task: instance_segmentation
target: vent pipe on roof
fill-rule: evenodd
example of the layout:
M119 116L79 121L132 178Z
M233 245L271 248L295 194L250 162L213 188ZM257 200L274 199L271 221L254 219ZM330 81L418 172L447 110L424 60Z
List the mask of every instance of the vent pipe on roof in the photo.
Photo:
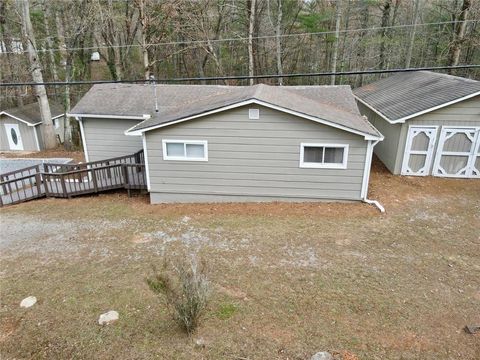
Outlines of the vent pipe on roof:
M159 112L158 105L157 93L157 89L156 84L155 77L154 75L150 75L150 81L153 85L154 91L154 96L155 108L155 112Z

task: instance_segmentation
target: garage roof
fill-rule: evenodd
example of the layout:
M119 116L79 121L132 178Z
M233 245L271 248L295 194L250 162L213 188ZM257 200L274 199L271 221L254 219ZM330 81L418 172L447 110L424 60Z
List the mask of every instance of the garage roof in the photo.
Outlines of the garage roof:
M401 73L382 79L354 90L355 97L390 122L403 122L408 119L422 114L480 94L480 82L475 80L438 73L426 71Z

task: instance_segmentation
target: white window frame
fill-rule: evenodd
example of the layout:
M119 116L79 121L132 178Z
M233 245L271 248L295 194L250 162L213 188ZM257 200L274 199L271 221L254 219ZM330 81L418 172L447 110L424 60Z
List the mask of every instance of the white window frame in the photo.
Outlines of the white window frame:
M300 159L299 168L314 168L337 169L347 169L348 155L349 144L339 144L317 143L300 143ZM343 159L342 163L322 163L304 162L304 147L313 147L334 148L341 148L344 150L343 155ZM325 150L322 155L325 156Z
M208 161L208 141L204 140L192 140L162 139L163 160L186 161ZM204 158L197 158L187 157L186 152L186 145L204 145ZM184 143L184 150L185 156L168 156L167 151L167 143Z

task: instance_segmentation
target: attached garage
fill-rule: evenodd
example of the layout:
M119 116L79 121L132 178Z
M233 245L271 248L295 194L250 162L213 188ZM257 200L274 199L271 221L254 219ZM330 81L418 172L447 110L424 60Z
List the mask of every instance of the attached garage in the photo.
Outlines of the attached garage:
M398 74L364 86L354 91L361 113L385 136L385 140L375 148L375 153L392 173L413 176L431 176L462 178L480 178L480 82L455 76L424 71Z

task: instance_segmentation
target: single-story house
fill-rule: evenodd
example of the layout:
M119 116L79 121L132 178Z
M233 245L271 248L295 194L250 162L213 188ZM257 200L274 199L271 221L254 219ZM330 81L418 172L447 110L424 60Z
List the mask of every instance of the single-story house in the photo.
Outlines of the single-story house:
M42 122L39 106L37 102L30 104L0 111L0 151L39 151L44 149ZM64 134L64 111L62 106L51 102L50 107L52 119L55 128L55 132L60 141L63 142Z
M143 148L151 203L178 202L265 201L366 200L373 146L384 138L359 112L350 86L268 86L262 84L248 87L189 85L98 84L93 86L72 110L70 116L74 116L80 123L85 155L89 161L130 154Z
M375 148L375 153L393 174L466 178L480 178L480 82L474 80L443 74L426 71L401 73L385 78L354 90L361 113L385 136L385 140Z

